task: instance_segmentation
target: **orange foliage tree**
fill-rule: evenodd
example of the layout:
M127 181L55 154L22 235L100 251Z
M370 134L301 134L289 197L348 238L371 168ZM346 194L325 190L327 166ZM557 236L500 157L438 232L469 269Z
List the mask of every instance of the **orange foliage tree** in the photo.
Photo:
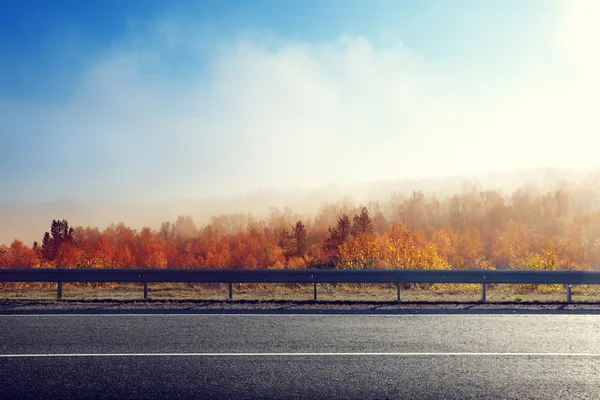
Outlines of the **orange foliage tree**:
M388 203L372 201L358 207L348 197L333 203L323 204L313 219L296 213L289 208L269 208L263 221L249 213L222 214L211 218L209 225L196 226L190 215L181 215L173 222L163 222L157 229L145 228L138 231L122 223L112 224L102 230L95 227L71 227L66 220L53 220L50 231L45 233L40 246L29 247L16 239L10 246L0 245L0 267L127 268L321 268L379 268L470 269L475 268L600 269L600 191L593 189L600 184L599 176L586 183L565 185L555 190L541 191L534 185L524 186L507 195L491 190L480 190L474 185L465 185L460 193L438 198L420 191L403 194L393 193Z
M31 268L37 265L39 262L36 252L32 249L27 247L20 240L14 240L8 248L3 251L0 248L0 267L7 268Z

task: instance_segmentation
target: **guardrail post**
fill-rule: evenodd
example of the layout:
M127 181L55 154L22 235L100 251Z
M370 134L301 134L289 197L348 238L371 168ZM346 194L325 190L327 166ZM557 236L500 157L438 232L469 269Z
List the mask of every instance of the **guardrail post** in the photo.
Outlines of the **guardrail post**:
M228 285L228 294L229 300L232 300L232 282L229 282Z
M144 286L143 295L144 300L147 300L148 298L148 283L146 282L144 282Z
M317 283L315 282L313 282L313 294L314 300L316 303L317 299Z
M57 285L57 300L61 300L62 298L62 296L63 282L58 282Z
M481 290L482 297L481 298L481 302L486 302L486 283L482 283Z
M567 284L566 287L567 302L571 303L570 302L572 301L571 290L571 285L569 284Z
M398 282L396 283L397 291L397 302L400 302L401 300L401 292L400 283Z

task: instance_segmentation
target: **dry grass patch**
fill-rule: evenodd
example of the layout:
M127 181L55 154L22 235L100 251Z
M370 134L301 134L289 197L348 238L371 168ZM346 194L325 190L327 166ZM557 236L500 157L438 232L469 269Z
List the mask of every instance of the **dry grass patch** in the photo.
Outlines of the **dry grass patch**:
M401 300L407 302L475 302L481 300L481 284L444 284L416 285L401 285ZM317 284L318 301L384 301L388 302L396 300L396 284ZM507 285L487 285L486 296L488 302L566 302L565 288L561 285ZM149 283L149 298L153 300L177 301L198 300L228 300L228 284ZM273 300L290 301L308 301L313 299L313 284L233 284L233 299L267 301ZM64 283L63 288L63 300L143 300L143 284L134 283L120 284L84 284ZM4 284L0 289L0 299L13 300L56 300L57 284ZM578 302L600 302L600 287L593 285L577 285L572 287L572 300Z

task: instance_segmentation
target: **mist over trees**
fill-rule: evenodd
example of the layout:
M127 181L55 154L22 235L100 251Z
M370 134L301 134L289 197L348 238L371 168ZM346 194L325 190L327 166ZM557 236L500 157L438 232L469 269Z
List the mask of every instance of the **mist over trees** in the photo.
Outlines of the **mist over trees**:
M282 214L288 211L295 216L290 223L315 217L323 205L348 202L352 207L377 203L379 208L368 207L376 232L382 234L391 227L386 222L393 221L390 203L392 196L401 200L408 198L414 192L420 192L429 198L436 196L440 201L470 190L475 185L478 191L494 191L504 196L512 193L527 182L535 182L536 190L544 193L562 189L572 193L575 198L587 201L585 206L589 211L600 207L600 202L598 177L600 170L586 170L576 171L545 168L533 170L524 170L478 175L440 178L367 182L359 184L330 185L311 189L279 190L275 189L228 196L209 196L145 201L117 200L106 202L99 202L79 200L65 200L50 202L39 202L35 200L24 202L4 202L0 204L0 243L9 244L16 238L28 244L41 240L40 232L47 230L49 222L59 217L68 219L74 225L106 227L112 223L122 221L138 231L145 227L159 229L162 222L175 220L178 215L189 215L198 227L209 225L216 216L252 212L255 218L267 221L270 217L269 208L276 205ZM325 215L327 227L335 224L335 216ZM380 210L387 220L377 217Z
M232 268L237 269L260 268L332 268L355 269L384 268L419 269L597 269L600 265L600 181L595 184L568 185L547 192L531 185L523 186L509 194L472 187L448 196L440 197L415 190L408 195L392 194L387 202L372 201L357 205L349 198L323 204L314 216L299 215L289 208L270 207L266 218L259 219L250 213L217 214L205 225L197 226L190 215L180 215L174 222L165 221L154 229L147 227L137 231L123 223L112 224L104 229L88 226L71 227L66 220L53 220L49 230L41 238L41 245L27 246L18 240L0 247L0 267L119 268Z

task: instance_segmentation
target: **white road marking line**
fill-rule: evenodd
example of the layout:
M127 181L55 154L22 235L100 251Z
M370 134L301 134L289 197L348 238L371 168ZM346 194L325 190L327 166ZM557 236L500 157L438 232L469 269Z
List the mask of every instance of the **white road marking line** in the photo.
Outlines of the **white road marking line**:
M302 357L341 356L345 357L350 356L393 356L408 357L431 356L443 357L454 356L463 356L478 357L482 356L501 357L600 357L600 353L522 353L500 352L336 352L324 352L322 353L85 353L19 354L1 354L0 358L13 358L66 357Z
M367 313L363 314L356 312L347 314L343 313L299 313L295 314L289 313L272 313L268 311L264 313L190 313L188 312L180 313L83 313L73 314L69 313L19 314L0 314L0 318L5 317L185 317L211 317L215 316L228 317L486 317L490 318L495 317L521 317L525 318L532 317L555 317L600 318L600 314L586 314L584 309L581 313L576 314L564 313L544 313L544 310L531 310L534 312L526 312L530 310L501 310L507 313L482 313L474 313L470 312L430 313L426 312L404 313Z

